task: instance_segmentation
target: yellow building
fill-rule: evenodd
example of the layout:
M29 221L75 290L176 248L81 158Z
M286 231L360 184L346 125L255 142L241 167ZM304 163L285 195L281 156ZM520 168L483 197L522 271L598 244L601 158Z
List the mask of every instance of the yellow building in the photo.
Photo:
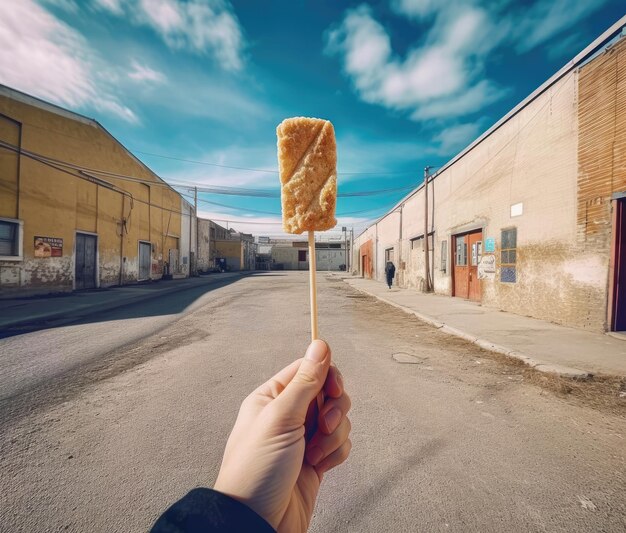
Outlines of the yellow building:
M0 85L0 297L103 287L161 278L164 273L183 276L188 274L195 244L194 209L183 198L133 155L96 121Z

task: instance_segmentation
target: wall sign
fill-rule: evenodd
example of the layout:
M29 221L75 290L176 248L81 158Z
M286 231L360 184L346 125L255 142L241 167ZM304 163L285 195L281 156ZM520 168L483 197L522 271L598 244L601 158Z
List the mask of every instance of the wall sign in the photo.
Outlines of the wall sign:
M62 257L63 253L63 239L61 238L34 236L34 257L40 258L57 257Z
M486 254L482 256L478 265L478 279L494 280L496 271L496 260L495 255L492 254L488 255Z
M485 252L495 252L495 238L490 237L485 239Z

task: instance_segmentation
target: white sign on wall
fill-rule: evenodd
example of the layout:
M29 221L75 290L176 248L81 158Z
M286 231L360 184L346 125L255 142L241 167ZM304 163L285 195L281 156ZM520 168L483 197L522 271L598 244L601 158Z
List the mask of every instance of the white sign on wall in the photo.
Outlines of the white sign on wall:
M523 203L519 203L511 205L510 210L510 216L513 217L521 216L523 213Z
M496 260L495 255L491 254L484 254L481 258L478 267L478 279L494 280L496 271Z

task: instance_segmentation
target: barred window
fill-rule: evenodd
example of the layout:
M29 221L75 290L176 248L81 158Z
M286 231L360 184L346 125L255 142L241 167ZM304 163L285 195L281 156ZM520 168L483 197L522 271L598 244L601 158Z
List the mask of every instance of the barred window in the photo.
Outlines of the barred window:
M516 283L517 236L517 232L516 228L501 230L500 272L501 282L510 283Z
M456 238L456 260L455 262L456 266L467 266L467 247L466 236L460 236Z

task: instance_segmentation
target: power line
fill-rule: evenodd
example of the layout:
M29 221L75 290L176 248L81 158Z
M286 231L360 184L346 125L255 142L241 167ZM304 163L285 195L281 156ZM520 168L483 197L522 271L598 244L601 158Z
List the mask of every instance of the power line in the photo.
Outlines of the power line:
M254 197L263 198L280 198L280 190L257 189L219 186L214 187L196 183L189 184L172 180L170 184L174 187L185 188L197 188L198 192L213 194ZM338 192L337 197L361 197L381 195L411 190L415 188L414 184L400 187L365 191L342 192Z
M175 187L198 188L198 192L205 192L211 194L258 197L273 198L280 197L280 190L243 188L223 186L209 186L197 183L187 182L171 179L167 181L162 177L154 174L160 181L143 179L128 175L78 165L61 160L53 158L0 141L0 146L14 151L26 156L32 157L75 170L99 174L112 178L155 186L163 186L171 189ZM337 197L358 197L380 195L409 190L414 188L414 184L400 187L375 190L357 191L343 193L339 192Z
M155 157L172 160L214 167L254 172L265 173L279 174L279 171L274 169L261 169L255 168L234 166L202 161L170 156L137 150L132 150L132 152ZM415 173L412 171L373 171L369 172L339 172L338 175L411 175Z

